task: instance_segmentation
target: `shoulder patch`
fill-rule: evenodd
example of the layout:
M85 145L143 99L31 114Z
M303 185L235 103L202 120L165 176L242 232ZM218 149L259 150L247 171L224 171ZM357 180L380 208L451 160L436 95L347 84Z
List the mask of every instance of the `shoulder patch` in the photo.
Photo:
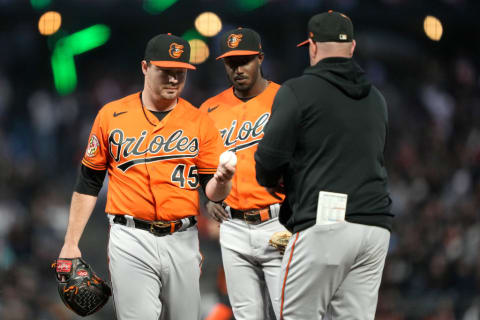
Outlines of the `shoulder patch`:
M89 157L94 157L98 154L99 146L99 141L96 135L92 135L89 141L86 152L86 156Z

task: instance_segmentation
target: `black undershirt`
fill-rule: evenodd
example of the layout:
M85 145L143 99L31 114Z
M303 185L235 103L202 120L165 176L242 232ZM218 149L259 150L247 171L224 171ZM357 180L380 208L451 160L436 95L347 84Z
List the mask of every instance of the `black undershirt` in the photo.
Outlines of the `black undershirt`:
M173 109L172 110L164 111L156 111L148 110L152 113L157 117L159 121L162 121L168 113L170 113Z
M79 172L77 176L76 184L74 190L79 193L88 195L97 196L102 187L103 183L107 170L95 170L81 164ZM204 191L209 180L213 178L213 174L199 174L200 185L201 185ZM171 110L167 111L151 111L160 121L164 119L168 114Z
M236 95L235 90L233 90L234 96L240 100L245 103L246 102L247 102L251 99L256 97L257 96L249 97L241 97L237 96L237 93Z

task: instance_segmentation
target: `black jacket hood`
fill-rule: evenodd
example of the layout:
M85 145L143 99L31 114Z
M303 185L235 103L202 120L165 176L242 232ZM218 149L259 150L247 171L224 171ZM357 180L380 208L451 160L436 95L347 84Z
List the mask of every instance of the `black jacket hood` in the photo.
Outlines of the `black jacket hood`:
M371 83L366 78L364 72L356 62L349 58L334 57L330 58L326 58L320 61L315 65L305 69L304 74L317 76L324 79L339 89L351 98L357 99L361 99L365 97L369 94L371 87Z

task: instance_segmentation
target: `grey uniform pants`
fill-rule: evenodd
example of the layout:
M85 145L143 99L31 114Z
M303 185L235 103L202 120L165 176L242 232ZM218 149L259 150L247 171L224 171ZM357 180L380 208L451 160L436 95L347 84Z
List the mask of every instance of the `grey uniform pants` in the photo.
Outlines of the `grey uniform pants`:
M116 224L111 224L108 250L110 271L112 283L115 308L118 320L180 320L198 320L200 316L200 295L199 284L201 257L199 249L198 233L196 225L184 231L161 237L155 236L147 231Z
M220 233L220 242L229 298L236 320L262 320L279 318L271 312L277 313L279 309L280 275L282 257L279 251L268 245L268 241L274 232L286 230L275 218L257 225L248 224L243 221L236 219L226 221L221 224Z
M382 274L390 237L389 231L379 227L343 222L327 225L315 225L293 235L286 250L282 265L282 288L280 312L280 320L327 319L374 319Z

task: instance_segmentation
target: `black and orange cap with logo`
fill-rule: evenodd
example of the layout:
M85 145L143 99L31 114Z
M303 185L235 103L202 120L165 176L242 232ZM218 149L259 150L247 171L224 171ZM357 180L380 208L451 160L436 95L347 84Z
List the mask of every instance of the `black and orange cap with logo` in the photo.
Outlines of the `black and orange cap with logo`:
M351 42L353 39L353 24L349 17L342 13L341 13L330 10L329 11L312 16L308 23L308 39L304 41L298 44L297 47L303 46L309 43L309 39L311 39L315 42Z
M221 55L216 58L218 60L230 56L253 55L262 53L261 39L258 33L251 29L247 28L243 28L239 27L239 28L223 33L220 40L220 49Z
M189 43L185 39L175 36L170 33L166 34L160 34L150 39L146 46L145 55L145 60L159 67L168 68L182 68L194 70L197 68L189 63L190 57L190 51L191 51Z

